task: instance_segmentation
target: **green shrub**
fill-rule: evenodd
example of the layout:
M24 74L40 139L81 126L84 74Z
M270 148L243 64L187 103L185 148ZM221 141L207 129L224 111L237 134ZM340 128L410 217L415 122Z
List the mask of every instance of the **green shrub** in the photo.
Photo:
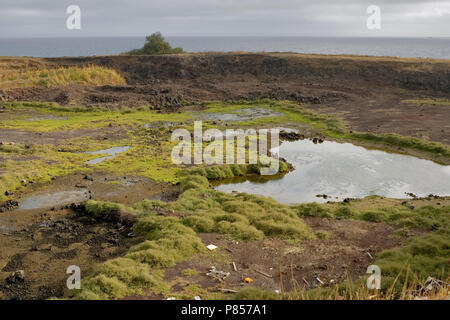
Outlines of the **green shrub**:
M182 53L183 49L179 47L173 48L170 45L163 37L160 32L156 32L151 35L146 37L146 42L143 48L139 49L132 50L126 53L132 55L148 55L152 54L156 55L169 54L175 54Z

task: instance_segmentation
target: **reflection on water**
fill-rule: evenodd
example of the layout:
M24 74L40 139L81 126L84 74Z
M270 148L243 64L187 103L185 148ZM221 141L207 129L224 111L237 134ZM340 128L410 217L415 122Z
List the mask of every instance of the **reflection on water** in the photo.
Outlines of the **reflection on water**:
M274 112L261 107L257 107L253 108L239 109L229 113L204 112L195 112L191 114L195 116L195 120L219 120L227 122L236 121L243 121L261 118L266 117L276 117L283 116L283 114L278 112Z
M67 120L67 118L65 117L59 117L52 115L42 115L44 116L40 116L32 118L27 119L24 121L33 121L50 120Z
M22 200L19 207L19 210L28 210L35 209L48 208L67 204L80 202L84 201L88 199L88 194L86 190L76 190L74 191L65 191L48 194L34 196L28 197Z
M443 196L450 195L450 166L442 166L431 161L419 159L411 156L389 153L377 150L370 150L348 143L341 143L326 141L321 144L315 144L309 140L285 142L279 147L280 157L284 158L295 166L295 170L278 179L266 181L262 180L228 181L216 187L217 190L228 192L234 191L251 193L271 197L283 203L323 202L328 200L318 198L317 195L325 194L332 197L332 200L348 198L361 198L371 195L376 195L394 198L405 198L405 192L410 192L420 196L427 196L431 194Z
M90 165L97 164L102 162L108 159L114 158L116 155L122 153L126 151L131 147L128 146L124 146L120 147L114 147L107 149L97 151L89 152L85 152L88 154L94 154L92 155L101 154L106 154L110 155L108 156L101 157L86 161L85 164Z

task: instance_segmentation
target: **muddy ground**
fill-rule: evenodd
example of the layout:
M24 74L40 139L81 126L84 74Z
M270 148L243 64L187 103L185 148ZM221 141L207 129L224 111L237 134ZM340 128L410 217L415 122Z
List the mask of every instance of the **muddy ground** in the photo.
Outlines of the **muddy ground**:
M100 221L78 214L72 209L70 200L56 204L43 204L34 209L23 210L14 206L2 206L0 216L0 242L2 249L0 253L0 299L45 299L53 297L69 297L71 293L66 289L67 267L74 264L80 267L83 275L89 274L98 263L125 254L131 246L143 241L139 235L130 235L130 227L117 223ZM56 192L78 190L87 190L88 197L95 200L112 201L128 204L132 204L145 199L172 200L178 196L178 187L156 182L144 177L114 176L102 173L83 174L77 173L70 175L57 177L50 183L29 185L26 192L16 197L18 204L25 198L52 194ZM24 281L10 281L10 274L23 269L25 276Z
M120 225L99 222L87 217L79 217L71 210L66 209L54 211L35 210L21 213L15 211L12 215L2 214L1 220L10 222L11 230L3 230L0 234L0 241L2 248L0 255L0 285L1 299L45 299L55 297L69 297L71 293L66 288L65 284L68 277L66 271L69 266L76 265L81 268L82 275L89 274L95 265L111 258L125 254L130 246L143 241L139 236L135 237L128 236L131 230ZM23 270L24 279L10 278L11 273ZM27 215L26 222L16 216Z
M167 112L180 110L187 104L213 100L251 100L265 98L296 101L315 111L337 115L346 121L349 130L381 133L385 132L420 137L450 145L450 106L420 105L401 102L407 99L450 98L450 63L441 61L381 58L314 56L287 54L190 54L178 56L152 56L138 57L116 56L85 58L34 59L24 58L0 58L1 63L9 63L19 69L39 69L44 67L94 64L116 69L127 81L127 86L90 87L77 85L57 88L18 88L0 89L0 102L31 101L54 102L67 106L105 106L110 107L151 105L155 109ZM288 291L299 287L308 288L361 276L379 251L400 246L406 239L395 235L395 229L385 224L314 218L305 218L305 222L315 231L327 231L330 238L290 244L273 238L254 242L237 242L217 234L199 234L204 243L218 245L217 251L196 256L166 270L164 280L170 284L170 292L191 299L193 295L184 291L187 285L195 284L211 292L219 292L223 289L237 290L249 284L267 289ZM125 253L130 246L142 241L139 235L130 238L128 229L120 224L96 221L76 214L68 203L29 210L18 210L15 201L2 205L0 216L0 299L40 299L71 296L65 288L67 266L74 264L80 266L83 275L89 274L98 263ZM179 194L178 187L135 176L118 176L96 171L88 174L77 173L55 178L49 184L28 184L25 192L12 195L17 203L29 196L44 195L59 191L86 190L88 198L131 204L146 199L174 200ZM100 141L126 139L125 131L117 126L85 130L40 132L0 129L0 141L24 144L59 144L70 138L87 137ZM206 275L211 266L231 274L221 283ZM161 299L167 296L145 293L135 299ZM24 279L11 279L10 274L20 270L24 272ZM0 110L0 121L9 119L10 113ZM196 274L188 276L182 273L187 269L197 270ZM410 202L424 205L430 202L422 199ZM248 276L254 281L246 285L242 280ZM37 116L31 111L23 111L26 117ZM25 156L21 160L31 160Z

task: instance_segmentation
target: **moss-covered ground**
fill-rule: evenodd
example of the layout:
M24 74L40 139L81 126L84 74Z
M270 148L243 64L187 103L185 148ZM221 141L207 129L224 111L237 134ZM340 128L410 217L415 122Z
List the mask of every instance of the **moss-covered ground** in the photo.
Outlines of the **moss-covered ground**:
M170 141L172 126L165 125L144 127L149 123L172 123L174 128L192 129L194 119L188 110L177 113L158 113L147 107L120 110L71 108L41 103L4 104L4 114L10 114L6 120L1 120L0 129L33 133L58 132L61 137L59 144L40 143L39 138L31 144L3 142L0 146L0 196L2 201L10 197L5 192L26 191L26 181L49 182L51 178L77 171L88 172L99 170L119 175L128 174L147 177L157 181L181 184L182 192L176 201L168 202L146 200L129 207L120 204L90 201L86 205L86 213L98 217L114 210L136 215L135 231L145 236L147 240L131 249L126 255L99 265L93 273L83 279L83 289L77 293L77 298L94 299L116 299L148 290L158 293L168 292L169 288L163 280L163 269L171 266L194 255L205 253L205 248L196 233L219 233L238 240L256 240L266 238L277 238L290 242L328 237L326 233L313 233L302 219L305 215L336 219L364 220L374 223L388 223L398 228L400 233L413 229L420 229L424 234L410 239L403 247L384 252L377 256L375 263L383 269L383 291L394 288L399 292L408 278L418 282L429 276L448 279L450 248L450 208L426 206L413 210L401 203L387 204L380 198L376 206L368 206L363 199L345 204L307 204L292 206L282 205L271 199L247 194L225 194L210 188L210 180L260 174L261 165L234 165L185 167L173 164L169 157L175 142ZM283 114L226 124L207 120L205 127L227 128L281 126L287 123L308 125L318 133L333 139L374 143L382 148L401 147L450 158L450 147L439 143L391 134L380 134L349 132L342 121L333 117L314 113L294 103L264 100L255 102L213 102L205 104L205 112L232 112L256 106ZM129 150L97 165L89 166L84 162L99 156L84 152L110 148L114 146L130 146ZM120 138L102 140L89 135L65 138L64 132L83 130L116 130L120 131ZM54 116L58 119L30 120L21 114L14 118L14 113L19 110L28 110L38 114ZM273 298L273 293L258 292L256 288L238 294L236 298L254 297ZM280 173L287 172L288 166L281 161Z

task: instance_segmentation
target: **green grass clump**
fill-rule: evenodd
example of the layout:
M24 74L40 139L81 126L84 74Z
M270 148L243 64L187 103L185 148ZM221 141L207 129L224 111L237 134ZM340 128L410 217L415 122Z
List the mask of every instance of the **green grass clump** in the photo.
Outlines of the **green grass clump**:
M127 208L127 207L121 204L110 202L98 201L90 200L85 203L85 208L86 212L94 217L100 217L105 215L111 212L117 211L118 212L127 212L134 211L130 208Z
M151 274L147 265L140 263L128 258L116 258L99 265L89 277L83 280L82 285L82 289L76 295L76 299L87 300L119 299L132 294L140 292L140 289L145 287L149 288L162 285L162 275L156 272Z
M257 164L229 164L210 166L200 167L186 170L182 173L186 176L192 177L201 176L206 178L209 180L214 180L227 179L231 178L244 176L249 175L261 175L261 169L266 167L260 163ZM288 172L289 168L287 164L283 160L279 160L279 166L278 173L282 174Z
M164 288L162 277L155 269L173 266L176 263L189 257L196 253L205 252L205 247L192 229L185 226L176 218L172 217L157 216L153 214L140 214L134 226L134 230L145 236L147 240L131 248L125 256L108 261L98 266L94 272L83 281L82 289L77 295L77 299L119 299L131 294L139 293L144 288L151 290ZM96 203L96 207L107 208L115 208L110 204L100 205Z
M299 217L304 216L325 217L330 217L332 216L331 211L330 209L316 203L309 203L307 204L303 204L293 207L294 209L297 213Z
M408 272L412 274L414 278L409 281L422 281L431 276L440 279L447 279L449 276L450 251L449 234L430 234L424 236L411 238L403 247L385 251L378 255L374 264L378 265L381 269L382 275L382 290L386 290L393 287L395 291L400 292L403 285L407 279Z
M169 203L163 208L171 210L188 213L181 221L197 232L216 232L228 235L237 239L254 240L261 239L266 236L287 239L310 239L315 237L311 231L290 207L264 197L245 194L230 195L207 188L207 179L200 175L187 175L181 182L182 189L185 190L179 197L177 201Z
M264 290L260 288L254 287L249 287L242 289L233 296L233 300L280 300L280 295L273 291Z

